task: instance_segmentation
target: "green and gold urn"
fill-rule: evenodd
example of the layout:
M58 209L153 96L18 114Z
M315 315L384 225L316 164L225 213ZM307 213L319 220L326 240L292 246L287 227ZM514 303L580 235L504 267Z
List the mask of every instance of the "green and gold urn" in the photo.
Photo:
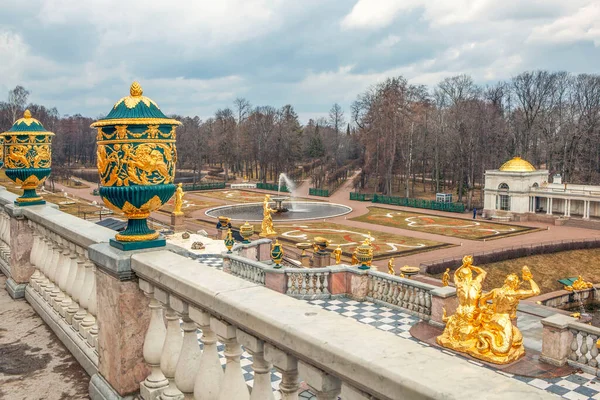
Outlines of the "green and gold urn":
M51 141L54 133L47 131L37 119L33 118L29 110L25 110L23 118L17 120L9 130L1 135L4 142L4 163L6 176L20 186L24 191L23 195L15 200L15 204L22 206L45 204L45 202L36 192L37 187L44 182L51 172Z
M119 100L105 118L96 121L90 126L97 129L97 164L100 181L100 194L106 206L114 211L123 212L129 220L125 230L116 235L115 240L111 240L111 245L122 250L131 250L161 246L165 246L165 240L159 237L159 233L149 228L147 222L150 213L158 209L171 198L176 189L174 181L177 157L176 146L176 126L181 125L179 121L166 117L154 101L144 96L140 83L134 82L130 88L130 95Z

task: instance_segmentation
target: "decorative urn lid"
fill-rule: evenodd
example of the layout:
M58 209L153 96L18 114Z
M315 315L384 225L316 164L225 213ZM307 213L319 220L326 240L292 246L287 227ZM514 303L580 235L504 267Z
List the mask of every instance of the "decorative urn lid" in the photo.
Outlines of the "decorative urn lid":
M123 124L172 125L181 125L181 122L167 117L153 100L143 95L143 90L138 82L133 82L130 88L130 95L122 98L117 101L107 116L91 124L91 127L99 127Z
M10 129L2 134L2 136L15 135L25 135L32 134L39 135L54 136L54 133L50 132L45 129L40 121L32 117L31 113L28 109L24 111L23 118L16 120Z

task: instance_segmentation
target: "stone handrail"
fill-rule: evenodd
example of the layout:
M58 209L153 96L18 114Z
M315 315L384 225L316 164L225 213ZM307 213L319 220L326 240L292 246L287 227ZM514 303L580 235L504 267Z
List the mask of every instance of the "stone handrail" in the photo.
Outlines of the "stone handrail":
M225 256L229 261L229 271L231 274L258 284L265 285L265 271L268 267L268 266L258 261L251 260L244 257L233 255L235 254L226 254Z
M287 268L284 270L287 283L287 287L286 294L293 297L306 299L329 298L331 294L329 290L329 284L328 280L331 272L330 268Z
M402 308L411 311L423 319L428 319L431 314L432 297L431 291L438 288L432 285L376 271L369 271L370 278L368 296L372 299L391 304Z
M442 352L361 324L332 312L301 302L256 284L221 272L167 251L154 251L132 255L131 266L139 278L139 287L150 300L151 317L144 344L144 357L152 372L141 385L140 394L146 400L159 397L230 400L273 399L270 374L273 365L282 375L280 390L283 399L298 399L299 377L316 393L318 399L337 399L340 393L343 399L427 399L478 398L485 392L487 399L522 398L534 399L549 398L548 394L520 382L510 380L490 370L477 367L458 357L449 358ZM240 363L241 346L253 356L254 381L251 398L245 383ZM217 340L225 344L226 367L224 373L219 361L216 346ZM197 327L202 331L203 351L197 344Z

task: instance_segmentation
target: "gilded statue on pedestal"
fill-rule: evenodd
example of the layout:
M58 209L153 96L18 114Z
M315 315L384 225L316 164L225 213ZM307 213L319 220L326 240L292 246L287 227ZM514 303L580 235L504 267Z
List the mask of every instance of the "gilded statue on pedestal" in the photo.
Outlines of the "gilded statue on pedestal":
M522 270L522 283L516 274L511 274L506 277L503 287L492 290L488 293L482 294L482 284L486 276L486 272L480 268L472 265L473 260L471 256L464 256L462 265L454 274L454 280L459 304L454 315L447 317L445 308L443 320L447 323L443 334L436 338L437 343L445 347L468 354L482 360L498 364L506 364L517 360L525 354L520 331L511 321L516 318L516 310L520 299L540 294L539 286L533 281L531 273L528 267L524 266ZM530 289L519 289L524 282L529 282ZM473 273L477 274L474 278Z
M357 265L359 262L357 258L357 256L356 251L352 253L351 264L352 265Z
M443 272L442 280L442 284L444 287L449 285L449 269L448 267L444 273Z
M341 245L338 245L336 249L334 250L333 251L334 257L335 255L336 264L340 264L341 262L341 258L342 252Z
M270 195L266 194L263 203L263 219L261 227L261 233L258 235L261 237L266 237L273 236L277 234L274 230L272 216L272 214L277 212L277 210L271 208L269 204L270 200Z
M394 264L394 257L392 257L388 262L388 273L392 275L395 275Z
M183 212L181 211L183 204L183 200L184 192L182 188L182 184L180 183L179 183L175 192L175 196L174 209L173 214L176 215L183 215Z

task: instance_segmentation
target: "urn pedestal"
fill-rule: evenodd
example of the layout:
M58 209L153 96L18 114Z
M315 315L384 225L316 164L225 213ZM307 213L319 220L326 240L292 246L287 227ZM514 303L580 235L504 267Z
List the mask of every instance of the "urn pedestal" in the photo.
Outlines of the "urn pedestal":
M3 147L5 172L7 177L22 188L24 192L22 196L16 199L15 204L21 206L27 206L45 204L45 202L36 192L37 187L44 182L51 172L51 141L54 133L46 131L40 122L31 116L30 110L25 110L23 118L17 120L9 130L1 135L4 142Z
M130 94L117 102L106 118L97 121L90 126L97 128L97 163L100 180L100 194L106 206L116 212L125 214L128 220L127 228L110 241L111 245L122 250L133 250L164 246L166 242L157 231L149 228L147 219L151 213L159 208L172 197L176 189L174 181L177 156L175 143L176 139L176 127L180 122L166 117L160 110L154 101L144 96L142 89L135 81L130 87Z

